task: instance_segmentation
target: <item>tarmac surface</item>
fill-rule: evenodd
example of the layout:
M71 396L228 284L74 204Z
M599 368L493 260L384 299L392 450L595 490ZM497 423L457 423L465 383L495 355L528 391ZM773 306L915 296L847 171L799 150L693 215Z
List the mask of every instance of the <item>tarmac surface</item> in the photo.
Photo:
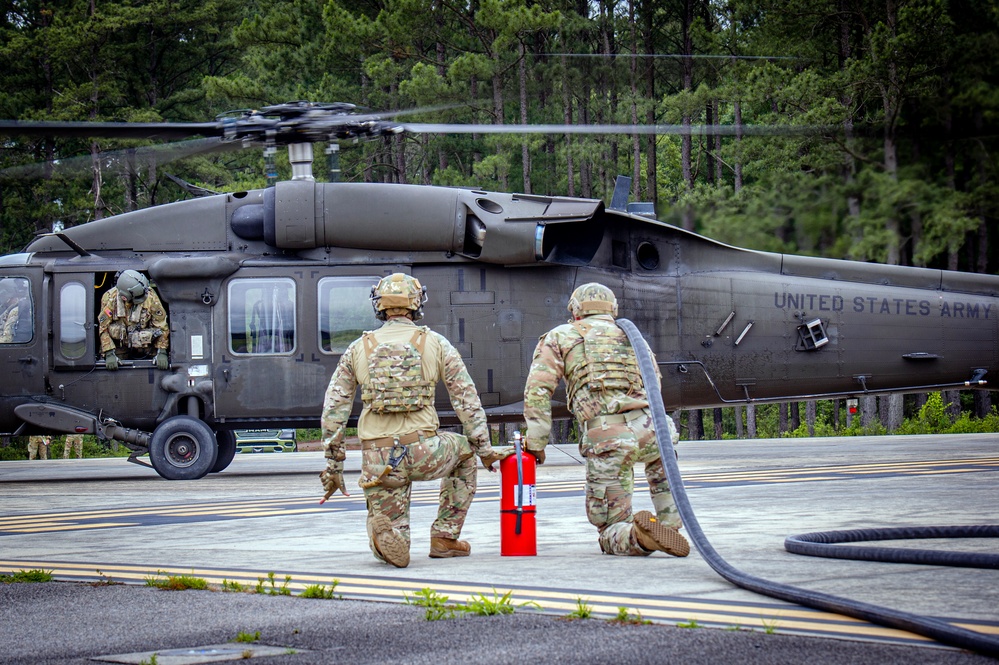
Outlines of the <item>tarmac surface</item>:
M227 470L198 481L170 482L123 459L0 462L0 574L39 569L53 572L56 584L0 584L0 663L142 662L160 665L255 658L277 663L519 663L526 660L549 663L985 663L993 659L940 644L928 638L764 596L733 586L712 570L695 546L688 558L602 556L584 512L583 467L574 446L552 450L538 472L537 556L500 556L499 477L481 470L479 489L462 536L473 544L470 558L429 559L429 526L436 512L437 483L414 485L412 563L404 570L375 561L368 548L361 491L318 505L321 453L239 455ZM760 578L946 621L995 638L999 635L999 570L841 560L799 556L783 550L784 537L807 532L882 527L994 524L999 500L999 437L974 435L681 442L680 470L695 514L711 544L731 566ZM235 582L264 593L160 590L145 582L186 575L206 580L216 588ZM994 539L965 539L961 541L903 541L890 546L997 553ZM429 600L451 606L514 609L512 614L485 616L442 608L455 617L427 621ZM652 508L640 466L636 471L635 511ZM348 487L355 487L360 455L348 453ZM299 598L308 585L319 585L335 599ZM566 618L581 607L592 614L587 620Z

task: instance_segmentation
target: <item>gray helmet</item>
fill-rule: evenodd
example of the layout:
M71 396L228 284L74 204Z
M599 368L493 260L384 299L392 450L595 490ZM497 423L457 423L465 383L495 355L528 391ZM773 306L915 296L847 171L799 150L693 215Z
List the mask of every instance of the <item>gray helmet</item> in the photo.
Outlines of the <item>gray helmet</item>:
M140 304L145 300L148 295L149 289L149 283L145 276L134 270L129 269L121 272L118 277L116 287L120 294L122 294L128 302L135 304Z
M381 279L377 285L372 288L370 296L376 317L383 321L387 319L386 310L399 309L411 311L413 320L418 321L423 317L423 306L427 301L426 288L420 284L419 280L409 275L401 273L395 273Z
M599 283L587 283L575 289L570 298L567 308L574 318L581 318L588 315L609 314L616 317L618 310L616 297L611 289Z

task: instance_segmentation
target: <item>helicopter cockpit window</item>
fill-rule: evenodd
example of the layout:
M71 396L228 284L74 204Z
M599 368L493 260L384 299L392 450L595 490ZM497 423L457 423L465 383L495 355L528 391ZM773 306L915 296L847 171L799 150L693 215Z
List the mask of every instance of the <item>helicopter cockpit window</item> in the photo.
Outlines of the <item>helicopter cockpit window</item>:
M19 277L0 278L0 344L17 344L29 342L33 337L33 312L28 279Z
M287 278L252 278L234 280L229 284L228 297L228 319L230 335L230 350L235 354L269 355L291 353L296 347L296 290L294 281Z
M83 357L86 351L86 332L87 316L86 312L87 290L81 282L68 282L61 287L60 300L60 312L59 333L60 353L64 358L72 360Z
M334 277L324 278L319 281L319 310L318 315L321 350L327 353L342 354L350 343L365 331L377 329L380 324L376 318L370 301L371 287L378 283L378 277L358 277Z

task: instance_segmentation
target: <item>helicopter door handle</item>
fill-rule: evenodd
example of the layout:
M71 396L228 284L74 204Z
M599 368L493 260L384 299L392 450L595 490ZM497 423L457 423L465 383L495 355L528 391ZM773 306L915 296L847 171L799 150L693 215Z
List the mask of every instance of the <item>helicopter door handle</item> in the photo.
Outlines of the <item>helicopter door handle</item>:
M34 358L30 356L26 356L19 359L18 358L18 362L25 364L33 364L38 361Z

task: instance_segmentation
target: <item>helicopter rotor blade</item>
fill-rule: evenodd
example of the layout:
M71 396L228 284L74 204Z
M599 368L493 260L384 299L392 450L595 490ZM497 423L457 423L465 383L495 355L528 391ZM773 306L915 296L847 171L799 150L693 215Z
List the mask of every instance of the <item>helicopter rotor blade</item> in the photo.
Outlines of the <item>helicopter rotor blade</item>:
M236 149L238 145L226 143L217 138L203 138L165 144L100 152L97 158L101 167L117 171L123 171L164 164L185 158ZM0 169L0 180L41 178L50 176L63 177L74 177L90 172L94 167L94 157L90 154L44 162L37 162Z
M0 120L0 135L64 138L108 138L170 140L187 139L196 136L221 136L219 123L148 123L59 121L22 121Z
M693 125L663 124L641 125L606 124L579 125L559 124L542 124L534 125L514 124L508 125L490 124L406 123L399 125L403 131L415 133L468 134L587 134L591 135L610 134L626 135L643 134L710 136L718 135L727 136L743 135L752 136L798 136L823 135L837 130L833 127L823 126L733 125Z

